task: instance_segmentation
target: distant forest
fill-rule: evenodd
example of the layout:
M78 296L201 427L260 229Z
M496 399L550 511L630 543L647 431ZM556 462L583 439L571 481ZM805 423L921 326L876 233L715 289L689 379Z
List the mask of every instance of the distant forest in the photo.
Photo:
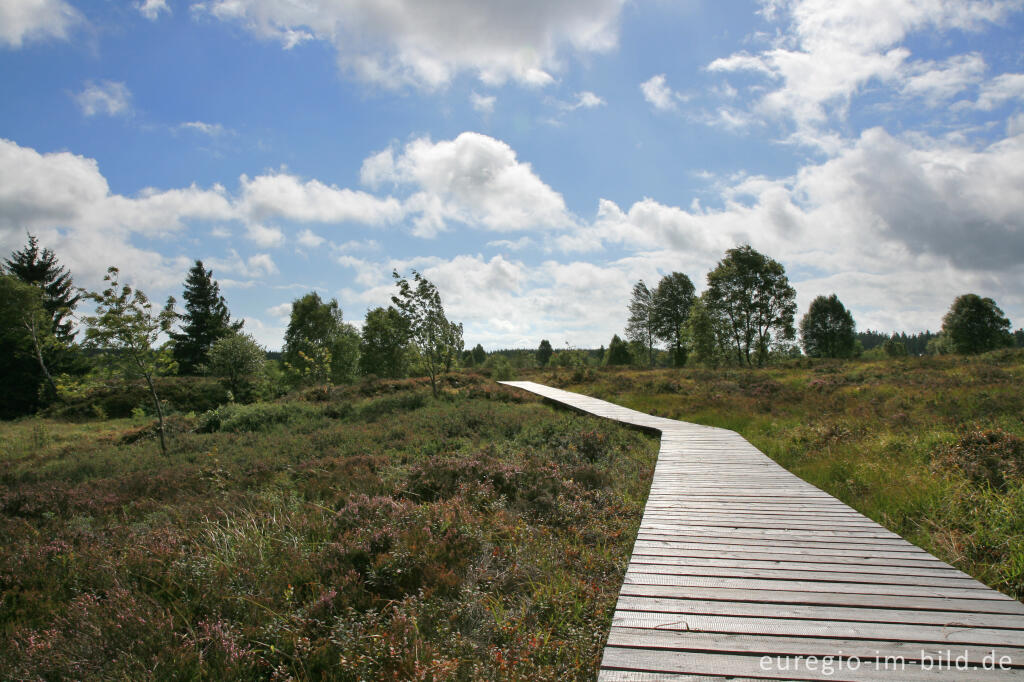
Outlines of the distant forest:
M903 344L908 355L927 355L927 346L929 341L936 338L940 334L929 331L909 335L903 332L888 334L872 330L856 333L856 337L865 352L877 347L881 347L887 340L892 339ZM1013 334L1016 347L1024 347L1024 329L1017 329Z

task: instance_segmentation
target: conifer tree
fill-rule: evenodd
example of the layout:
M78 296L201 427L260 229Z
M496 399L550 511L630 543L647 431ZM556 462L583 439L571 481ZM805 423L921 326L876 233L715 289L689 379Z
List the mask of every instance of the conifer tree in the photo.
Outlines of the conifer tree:
M16 277L24 283L39 287L42 291L43 305L52 322L52 329L55 340L60 344L69 345L73 340L75 335L70 318L80 297L73 284L71 275L67 269L59 263L54 253L49 249L40 250L37 238L29 233L28 243L24 249L12 253L10 258L5 261L7 273Z
M173 332L169 334L174 342L174 358L178 364L180 375L196 375L206 363L210 347L219 339L239 331L243 325L242 321L232 322L224 298L220 295L218 283L212 279L213 272L204 268L202 261L196 260L187 277L183 294L185 313L178 316L182 323L180 332Z

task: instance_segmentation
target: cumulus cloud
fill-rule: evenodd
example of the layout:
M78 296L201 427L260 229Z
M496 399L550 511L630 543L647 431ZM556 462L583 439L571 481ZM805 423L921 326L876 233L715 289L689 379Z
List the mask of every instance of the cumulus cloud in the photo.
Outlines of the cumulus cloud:
M291 302L285 302L266 309L266 313L280 320L288 320L291 314L292 304Z
M975 104L976 108L989 111L1009 101L1017 99L1024 99L1024 74L1002 74L987 82L980 88L979 97Z
M285 232L273 222L278 220L302 223L340 224L351 221L374 226L399 220L403 214L401 202L392 198L382 198L280 173L240 178L240 191L233 196L222 186L164 189L146 188L133 197L112 193L95 160L65 152L43 154L8 140L0 140L0 232L3 248L17 248L26 230L58 240L60 244L74 244L68 263L89 276L100 275L113 259L122 265L130 261L144 277L162 283L178 278L179 263L133 247L133 235L161 238L181 233L192 222L213 222L213 236L231 236L224 223L241 223L245 237L259 247L278 247L286 241ZM268 256L249 263L232 262L233 273L266 274L277 271ZM299 242L307 246L320 237L307 230L299 235Z
M65 152L42 154L7 140L0 140L0 241L6 250L19 248L26 230L46 238L86 285L99 282L107 265L117 264L126 272L136 273L142 283L166 284L177 279L188 265L187 259L166 258L154 251L135 247L130 240L134 234L158 237L181 231L187 222L194 220L216 221L234 218L234 212L221 187L202 189L195 186L165 191L148 189L131 198L112 193L95 160Z
M82 22L82 17L73 7L63 0L6 0L0 3L0 45L17 50L27 43L43 41L49 39L67 39L70 32L76 25Z
M112 116L129 114L131 110L131 94L125 83L104 80L97 83L88 80L83 91L74 95L74 99L79 106L83 114L90 117L99 114L103 114Z
M665 74L660 74L654 76L645 82L641 83L640 88L645 100L658 110L665 111L676 109L677 105L676 100L683 98L668 86Z
M326 242L324 238L308 229L305 229L301 231L297 237L297 241L301 246L314 249Z
M494 109L496 101L496 96L487 96L481 95L473 91L470 96L470 101L473 109L481 113L488 114L492 113Z
M241 178L241 195L238 208L249 220L260 221L279 219L301 222L336 223L356 222L368 225L384 225L396 222L404 216L401 203L392 197L380 198L367 193L325 184L317 180L304 180L286 173L273 173L250 178L244 174Z
M904 90L906 94L924 96L930 103L938 103L980 79L983 64L976 55L956 56L943 65L913 62L910 51L900 44L909 34L923 30L942 31L955 30L972 31L1002 20L1021 5L1014 0L992 0L985 2L965 2L955 0L772 0L764 4L764 16L770 20L788 18L782 34L772 47L757 54L742 52L712 61L707 68L713 72L747 71L768 78L768 91L758 100L758 109L766 115L793 119L799 126L818 126L827 120L830 114L845 115L850 99L869 83L881 83Z
M151 21L157 20L162 12L171 13L170 9L167 5L165 0L145 0L135 6L142 15Z
M279 41L286 49L308 40L323 40L335 46L342 67L364 80L391 88L407 85L430 89L446 86L459 72L470 72L487 85L499 85L509 80L528 86L544 86L554 81L554 76L563 66L563 55L604 52L617 47L619 15L625 0L525 0L516 4L491 0L397 0L385 3L368 0L310 0L300 3L283 0L212 0L196 5L196 10L225 21L238 22L259 36Z
M608 200L600 200L596 219L556 238L553 245L567 252L589 252L591 261L612 247L632 253L635 267L659 271L682 269L697 280L720 259L726 249L747 242L785 263L805 305L818 293L835 291L857 310L861 324L883 329L936 328L941 314L955 295L974 290L987 292L1011 310L1024 314L1024 298L1013 285L1024 273L1024 174L1024 131L986 146L951 146L948 141L913 133L901 139L875 127L847 144L830 160L805 166L794 176L777 179L755 176L736 178L721 190L722 206L714 209L674 207L646 198L625 209Z
M533 171L529 163L519 161L514 151L505 143L485 135L466 132L451 140L435 142L425 137L408 143L398 156L390 149L374 154L363 163L361 180L372 188L387 183L412 187L412 193L405 201L405 210L415 217L413 221L415 233L421 236L431 236L445 229L451 221L490 230L503 231L564 228L574 223L561 195L544 183Z
M910 70L912 74L902 86L902 92L907 95L921 97L931 106L935 106L954 97L958 94L981 81L986 68L984 60L978 53L953 56L940 65L930 62L921 62L913 65Z

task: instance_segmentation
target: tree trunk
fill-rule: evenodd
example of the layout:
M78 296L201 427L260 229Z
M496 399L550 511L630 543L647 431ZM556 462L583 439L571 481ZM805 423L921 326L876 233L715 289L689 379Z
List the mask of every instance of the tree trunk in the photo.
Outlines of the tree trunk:
M164 430L164 418L161 405L153 383L152 378L149 372L144 372L145 379L149 388L154 405L158 418L158 432L162 455L167 456L167 449Z
M25 326L31 336L38 363L55 398L58 396L57 388L53 379L45 363L42 353L41 344L38 335L38 331L35 324L26 321Z

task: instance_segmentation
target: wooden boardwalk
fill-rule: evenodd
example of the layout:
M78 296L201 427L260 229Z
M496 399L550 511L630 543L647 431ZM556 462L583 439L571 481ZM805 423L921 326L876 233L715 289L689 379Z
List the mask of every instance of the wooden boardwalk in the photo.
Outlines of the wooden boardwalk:
M661 447L647 504L618 600L599 675L601 681L756 679L899 680L1024 680L1024 605L981 584L780 467L735 432L648 415L593 398L529 382L502 382L590 414L661 432Z

